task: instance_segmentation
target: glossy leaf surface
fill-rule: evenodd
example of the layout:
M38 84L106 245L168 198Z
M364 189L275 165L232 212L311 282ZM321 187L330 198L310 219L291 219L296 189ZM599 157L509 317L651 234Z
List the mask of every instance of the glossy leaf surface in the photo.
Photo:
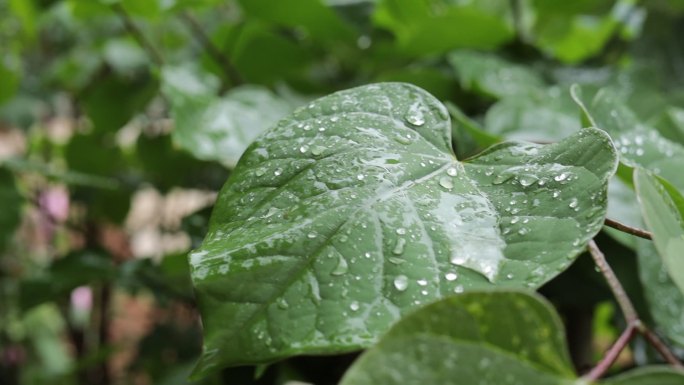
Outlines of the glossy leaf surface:
M400 384L505 384L509 383L540 384L567 384L574 375L571 362L568 357L562 324L552 307L538 296L519 292L473 292L449 298L427 306L407 316L395 325L376 345L361 356L350 369L342 380L341 385Z
M616 167L616 154L608 138L601 130L585 129L558 143L545 146L512 142L498 144L463 164L451 153L451 126L445 106L424 91L408 84L386 83L346 90L318 100L281 121L249 147L219 196L203 246L191 254L191 268L205 327L205 354L198 368L199 373L220 366L274 361L294 354L346 352L368 346L407 310L449 294L491 286L538 287L566 268L600 229L605 213L606 184Z

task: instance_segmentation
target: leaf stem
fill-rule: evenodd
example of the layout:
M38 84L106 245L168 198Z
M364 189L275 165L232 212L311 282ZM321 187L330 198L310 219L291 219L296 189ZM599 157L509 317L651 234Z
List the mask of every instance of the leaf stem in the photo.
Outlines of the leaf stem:
M615 297L628 324L631 324L639 320L637 313L626 292L610 266L606 260L604 255L597 246L594 240L591 240L588 245L588 250L594 260L595 263L605 278L612 292Z
M607 226L629 234L645 239L652 240L652 234L648 231L627 225L617 221L607 218L605 218L604 224Z
M135 24L123 6L119 3L115 1L111 6L114 11L119 15L128 33L130 33L149 55L152 60L156 65L161 67L164 64L161 56L155 48L145 37L140 29Z
M239 85L243 83L243 79L228 57L212 42L195 18L189 13L189 12L185 11L180 14L182 19L202 45L207 52L221 68L230 82L234 86Z
M639 330L644 337L666 361L671 365L678 368L684 368L683 364L655 333L644 326L643 330Z
M640 320L635 322L630 323L617 340L609 349L601 360L590 372L583 376L583 379L593 382L597 380L603 376L617 359L619 355L622 351L633 338L635 335L638 328L636 324L640 324Z
M607 282L620 307L628 326L617 341L609 350L604 357L584 378L593 381L602 376L609 368L615 360L621 351L633 337L636 332L643 335L647 342L652 345L665 360L674 367L680 368L684 367L674 353L661 341L659 337L642 322L626 292L608 263L605 257L596 244L594 240L591 240L588 245L588 250Z

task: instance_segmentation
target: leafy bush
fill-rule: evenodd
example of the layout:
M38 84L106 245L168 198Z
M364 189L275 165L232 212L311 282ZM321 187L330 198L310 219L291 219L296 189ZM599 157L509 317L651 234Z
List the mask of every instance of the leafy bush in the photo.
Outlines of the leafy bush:
M79 383L326 384L684 384L684 176L684 49L676 38L684 32L684 2L672 0L638 4L632 0L556 1L240 0L232 1L12 0L0 4L0 37L4 51L0 63L0 375L3 384Z

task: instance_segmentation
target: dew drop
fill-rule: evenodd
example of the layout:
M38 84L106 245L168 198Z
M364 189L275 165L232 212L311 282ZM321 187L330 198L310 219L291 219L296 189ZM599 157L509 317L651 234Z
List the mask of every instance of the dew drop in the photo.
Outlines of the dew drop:
M265 174L265 170L262 168L260 168L256 170L255 173L256 176L259 177L263 176Z
M361 180L365 179L365 176L362 174L358 174L356 177L357 179L361 181Z
M426 286L428 283L428 281L424 279L420 279L416 281L419 286Z
M289 306L288 302L283 298L279 298L276 302L278 307L281 309L287 309Z
M399 291L404 291L407 289L408 285L408 278L404 275L399 275L394 279L393 284L395 288Z
M405 260L401 258L395 257L389 257L388 260L391 263L397 265L399 265L405 262Z
M420 104L413 104L405 116L406 121L410 124L414 126L418 126L419 127L425 124L425 118L420 108Z
M309 147L306 145L302 145L299 149L300 152L302 153L306 153L308 151Z
M405 228L401 227L396 229L396 233L399 235L405 235L407 232Z
M359 303L357 301L353 301L350 305L350 309L353 311L358 311L360 307Z
M312 239L316 238L317 236L318 235L314 232L311 232L307 234L307 238Z
M554 177L554 180L557 181L563 181L567 179L568 178L568 174L566 173L562 173Z
M571 208L577 208L578 206L578 199L576 198L572 198L568 206Z
M445 279L448 281L453 281L457 279L458 277L457 273L451 272L445 274Z
M274 170L274 175L276 176L280 176L282 174L283 170L280 168L278 168Z
M407 241L403 238L398 238L394 247L392 251L392 253L396 255L400 255L403 254L405 248L406 242Z
M453 177L457 176L458 172L456 168L454 167L449 167L446 171L448 175Z
M321 155L324 151L326 148L322 146L315 146L311 151L312 155L317 156Z
M464 291L464 287L461 285L459 285L455 287L454 290L455 293L462 293Z
M348 265L345 259L341 256L340 255L337 266L335 268L331 273L331 275L338 276L345 274L348 270Z
M444 176L440 178L439 181L440 186L441 186L446 189L452 189L454 186L452 181L450 177Z

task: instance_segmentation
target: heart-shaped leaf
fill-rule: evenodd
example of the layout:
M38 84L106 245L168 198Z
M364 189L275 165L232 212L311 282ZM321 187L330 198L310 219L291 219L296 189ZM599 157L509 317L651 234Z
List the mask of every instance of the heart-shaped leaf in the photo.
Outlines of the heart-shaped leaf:
M509 383L542 384L562 384L575 375L568 355L561 321L551 306L539 296L520 292L495 292L472 292L445 299L427 306L407 316L395 325L377 344L362 355L346 373L339 385L404 384L504 384Z
M585 129L558 143L545 146L511 142L499 144L464 163L458 161L451 150L451 127L445 106L424 91L408 84L384 83L343 91L315 101L281 121L249 147L219 196L203 246L191 254L190 261L205 330L205 352L197 371L204 372L220 366L268 362L296 354L347 352L368 346L406 311L452 293L495 286L538 287L566 268L600 229L605 214L607 181L616 168L616 153L607 135L598 129Z

